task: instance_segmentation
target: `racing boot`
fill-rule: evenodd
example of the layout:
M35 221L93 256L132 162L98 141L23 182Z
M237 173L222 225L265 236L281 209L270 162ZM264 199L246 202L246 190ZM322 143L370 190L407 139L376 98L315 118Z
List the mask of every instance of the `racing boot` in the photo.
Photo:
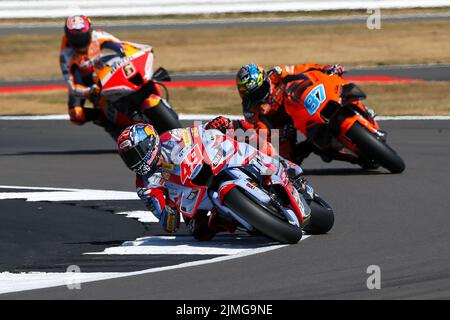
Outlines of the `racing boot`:
M238 224L235 220L227 219L224 217L218 214L217 209L218 208L213 208L210 213L209 219L208 222L208 226L209 228L214 230L217 232L226 232L233 233L236 231Z
M198 211L195 218L187 220L186 223L188 230L196 240L201 241L208 241L212 239L216 235L217 231L215 228L210 228L208 221L209 217L207 216L207 212L203 211Z
M311 187L306 179L302 177L303 170L298 166L287 161L283 161L286 169L286 173L288 174L289 179L298 192L303 195L303 196L308 203L314 199L314 189Z

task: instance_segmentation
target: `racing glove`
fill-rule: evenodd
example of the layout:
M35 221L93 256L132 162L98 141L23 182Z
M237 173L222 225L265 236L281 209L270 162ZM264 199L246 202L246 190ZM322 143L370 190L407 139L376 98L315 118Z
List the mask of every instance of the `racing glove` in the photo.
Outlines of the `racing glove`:
M231 130L234 129L233 122L228 118L221 116L219 116L210 121L205 125L205 129L207 130L212 129L216 129L220 131L225 134L227 130Z
M342 66L340 64L337 64L333 65L328 65L323 68L323 72L328 73L326 74L332 75L336 74L340 76L342 76L346 71L346 69Z
M100 92L101 90L101 88L96 84L95 84L90 87L89 88L89 98L92 99L96 98Z
M164 230L169 233L173 233L176 232L179 227L180 223L180 213L174 209L169 206L165 206L160 218L160 222Z

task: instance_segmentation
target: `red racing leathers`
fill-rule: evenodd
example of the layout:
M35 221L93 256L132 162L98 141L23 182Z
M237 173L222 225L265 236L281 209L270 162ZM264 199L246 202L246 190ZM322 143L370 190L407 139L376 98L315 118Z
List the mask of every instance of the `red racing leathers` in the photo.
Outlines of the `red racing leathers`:
M65 35L62 38L60 53L60 67L65 80L69 89L69 99L68 104L70 119L74 124L83 124L86 120L91 120L92 116L84 106L86 99L91 100L94 104L94 100L100 89L95 85L96 79L94 79L93 70L95 60L100 54L102 49L109 49L120 54L122 50L122 41L108 33L100 30L93 30L91 41L85 53L81 53L77 52L69 45ZM129 42L128 43L143 51L151 51L153 47Z

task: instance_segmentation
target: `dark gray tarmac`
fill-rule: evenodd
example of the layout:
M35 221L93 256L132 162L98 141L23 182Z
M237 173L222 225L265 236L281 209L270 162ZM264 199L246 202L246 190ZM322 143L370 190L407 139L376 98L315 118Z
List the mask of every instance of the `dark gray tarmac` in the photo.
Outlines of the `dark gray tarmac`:
M218 263L150 274L83 284L81 290L68 290L66 286L1 295L3 299L279 299L419 299L450 298L450 198L447 193L450 188L450 121L382 121L380 126L389 133L388 141L405 160L407 168L402 174L392 175L383 170L365 172L350 164L334 162L330 164L322 163L315 155L305 161L304 168L308 179L332 206L336 214L336 225L329 234L311 237L300 243L270 252ZM102 129L90 124L78 128L65 121L0 121L0 180L2 185L36 186L72 188L94 188L132 191L134 180L115 153L113 141ZM71 221L77 226L87 225L103 227L108 224L109 240L140 236L141 228L129 219L122 219L123 229L119 227L121 220L107 215L101 209L97 215L92 208L84 208L91 213L71 214ZM369 290L366 285L369 265L378 265L381 269L381 290ZM3 210L0 219L9 219L9 224L14 231L15 214ZM27 210L17 215L18 221L23 221L19 216L32 215L34 210ZM0 243L10 236L5 229L0 235ZM47 224L57 231L63 225ZM0 245L2 258L6 249ZM83 241L96 241L96 236ZM52 239L59 243L65 239ZM33 240L38 245L39 237Z
M93 21L95 26L103 29L107 31L131 31L181 29L219 28L242 27L275 27L305 25L322 25L353 24L357 23L365 25L371 13L364 15L342 16L317 17L311 16L300 17L260 18L252 18L254 17L236 19L232 18L207 20L203 19L193 20L176 20L172 19L142 20L137 19L133 21L132 17L122 21L113 21L106 23ZM62 32L62 25L55 23L16 23L5 24L0 25L0 35L23 34L37 34ZM381 10L381 23L386 22L419 21L433 21L446 20L450 19L450 12L415 14L393 14L385 15Z
M431 81L450 81L450 64L429 64L427 65L412 65L408 66L402 65L380 66L370 67L349 67L347 72L343 77L348 77L363 76L367 77L374 76L382 76ZM172 81L189 81L212 80L230 80L235 78L236 72L205 72L183 73L175 73L171 75ZM23 87L43 85L60 85L64 84L63 78L59 79L34 79L12 80L0 80L0 88L5 87Z

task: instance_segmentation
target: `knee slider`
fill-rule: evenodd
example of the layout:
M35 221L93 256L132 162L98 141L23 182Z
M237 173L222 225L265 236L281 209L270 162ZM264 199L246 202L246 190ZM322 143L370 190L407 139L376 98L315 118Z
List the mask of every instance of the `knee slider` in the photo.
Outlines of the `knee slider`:
M76 106L74 107L69 109L69 113L70 119L71 122L77 125L83 125L86 120L84 109L80 106Z

